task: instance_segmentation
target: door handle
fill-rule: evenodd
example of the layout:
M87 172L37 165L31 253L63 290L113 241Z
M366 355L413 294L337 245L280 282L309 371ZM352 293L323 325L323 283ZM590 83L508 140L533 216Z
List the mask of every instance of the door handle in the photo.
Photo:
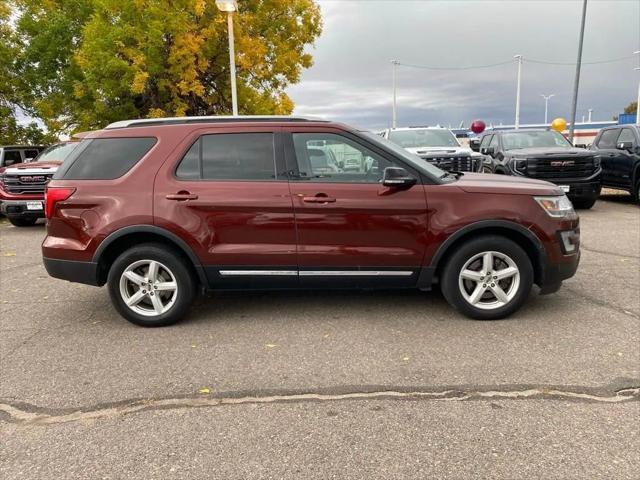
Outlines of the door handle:
M337 199L331 197L318 195L319 196L304 196L303 198L303 202L308 203L335 203Z
M192 200L198 199L198 195L187 192L182 191L175 194L170 194L166 195L166 199L171 200L181 201Z

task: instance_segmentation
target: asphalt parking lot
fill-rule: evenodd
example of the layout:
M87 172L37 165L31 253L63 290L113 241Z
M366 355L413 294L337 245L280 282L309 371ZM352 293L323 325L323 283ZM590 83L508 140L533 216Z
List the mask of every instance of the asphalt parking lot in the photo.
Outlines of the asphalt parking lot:
M640 465L640 210L626 195L612 195L598 202L592 211L581 212L583 255L578 274L556 294L544 297L532 295L524 309L507 321L475 322L452 312L439 293L401 292L330 292L226 294L200 300L187 321L170 328L144 329L126 323L111 307L106 290L49 279L42 265L39 250L45 226L17 229L4 220L0 224L0 479L127 478L163 479L172 478L637 478Z

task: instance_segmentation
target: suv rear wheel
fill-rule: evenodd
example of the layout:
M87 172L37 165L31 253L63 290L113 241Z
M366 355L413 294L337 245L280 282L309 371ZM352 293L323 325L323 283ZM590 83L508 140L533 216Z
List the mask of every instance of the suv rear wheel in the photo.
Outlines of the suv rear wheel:
M511 240L500 236L484 236L469 241L460 246L449 259L443 271L441 286L443 294L450 304L469 317L480 320L489 320L503 318L518 310L526 299L533 285L533 269L529 258L524 250Z
M180 321L187 312L194 298L196 290L196 283L183 258L175 252L163 245L155 244L143 244L125 251L115 261L109 270L108 281L109 292L114 306L123 317L134 324L147 327L166 326Z

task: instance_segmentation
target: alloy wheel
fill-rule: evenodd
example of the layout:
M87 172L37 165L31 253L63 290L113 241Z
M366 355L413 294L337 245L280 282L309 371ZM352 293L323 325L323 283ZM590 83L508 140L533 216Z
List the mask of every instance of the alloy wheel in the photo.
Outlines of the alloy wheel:
M520 272L515 262L508 256L503 253L492 251L487 251L476 254L465 263L459 273L459 289L464 299L473 306L480 309L491 310L500 308L508 304L516 295L520 282Z
M119 281L120 293L122 299L129 309L143 316L157 316L165 313L172 307L176 300L178 292L178 286L174 274L162 263L152 260L139 260L129 265L122 273Z

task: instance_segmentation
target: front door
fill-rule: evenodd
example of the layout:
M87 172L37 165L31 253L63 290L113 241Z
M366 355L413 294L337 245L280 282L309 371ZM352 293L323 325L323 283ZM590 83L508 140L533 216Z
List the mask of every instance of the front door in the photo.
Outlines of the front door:
M156 180L154 195L154 218L156 224L177 234L188 242L203 264L211 286L219 288L276 288L297 286L296 241L292 201L284 163L282 145L278 129L256 129L249 133L236 132L229 128L208 128L197 132L178 149L177 160L165 162Z
M424 189L421 182L408 189L386 188L380 182L384 169L388 167L405 167L371 145L365 145L358 137L336 132L331 134L310 128L293 130L284 137L287 163L291 176L290 188L292 193L297 231L299 276L300 286L347 287L389 286L416 286L425 251L427 235L427 209Z

